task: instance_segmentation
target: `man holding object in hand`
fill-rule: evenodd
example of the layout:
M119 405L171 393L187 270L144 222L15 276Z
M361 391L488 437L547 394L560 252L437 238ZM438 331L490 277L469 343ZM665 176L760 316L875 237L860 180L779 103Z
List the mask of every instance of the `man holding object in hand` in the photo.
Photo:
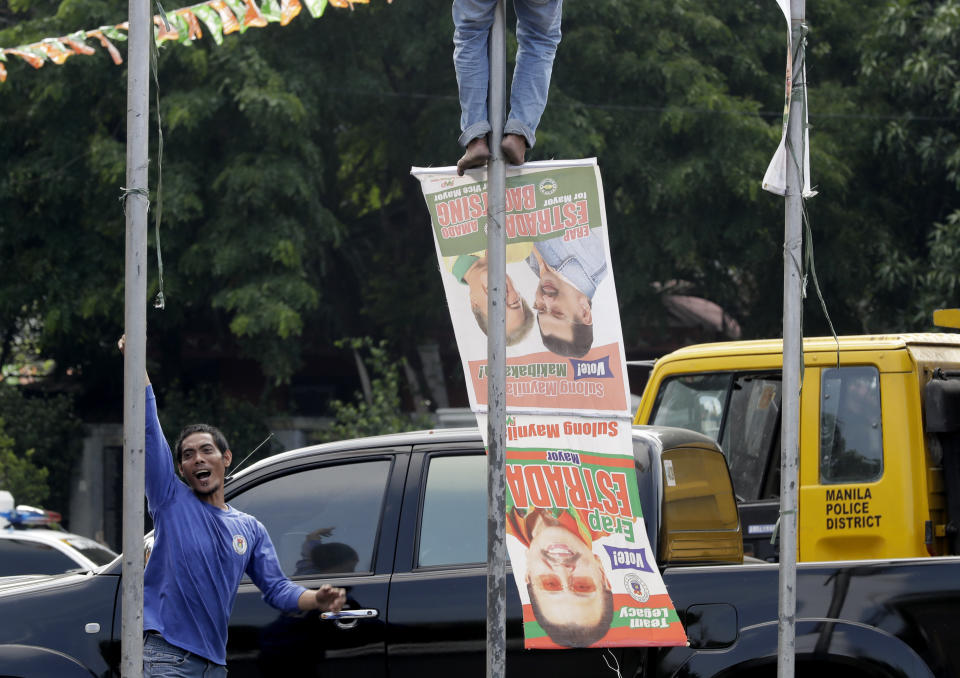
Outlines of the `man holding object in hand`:
M344 589L326 585L311 591L290 581L281 570L273 544L264 526L254 517L234 509L224 502L224 478L233 456L221 431L207 424L188 425L179 435L173 456L160 427L152 385L147 376L145 416L145 484L149 511L155 525L155 541L144 574L144 627L143 676L226 677L226 645L228 624L240 579L247 573L270 605L285 612L319 610L338 612L347 600ZM125 336L117 344L123 353ZM181 478L174 473L174 462Z

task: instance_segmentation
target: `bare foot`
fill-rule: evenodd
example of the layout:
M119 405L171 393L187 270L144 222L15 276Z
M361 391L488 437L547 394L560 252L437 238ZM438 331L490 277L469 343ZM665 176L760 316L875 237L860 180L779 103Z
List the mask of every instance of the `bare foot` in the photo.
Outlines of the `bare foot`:
M463 155L457 163L457 172L459 176L463 176L465 170L481 166L487 163L490 156L490 151L485 137L477 137L469 142Z
M515 134L505 134L501 143L501 149L508 162L513 165L520 165L524 164L526 145L526 141L523 136Z

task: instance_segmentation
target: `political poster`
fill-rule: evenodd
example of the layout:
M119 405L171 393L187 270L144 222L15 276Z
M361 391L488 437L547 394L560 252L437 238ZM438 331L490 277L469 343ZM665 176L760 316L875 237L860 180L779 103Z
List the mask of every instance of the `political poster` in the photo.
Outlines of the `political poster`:
M530 411L555 411L628 414L629 399L616 294L610 268L602 189L596 162L532 162L507 176L505 227L507 241L506 290L507 398L512 407ZM487 385L486 365L487 261L486 253L487 191L485 175L457 177L454 171L447 173L413 168L422 184L431 218L444 286L462 359L471 404L479 412L486 411Z
M506 232L506 420L507 549L523 607L525 648L540 648L683 645L687 638L653 559L640 505L632 446L630 402L618 306L612 270L601 180L595 159L567 161L532 162L507 171L504 228ZM487 444L487 172L473 169L460 178L452 168L412 168L421 183L430 215L439 267L458 344L470 402Z

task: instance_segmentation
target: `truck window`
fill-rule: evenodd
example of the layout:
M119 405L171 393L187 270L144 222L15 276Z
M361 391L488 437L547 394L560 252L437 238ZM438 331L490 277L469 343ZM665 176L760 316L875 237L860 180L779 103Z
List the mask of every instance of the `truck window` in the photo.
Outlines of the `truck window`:
M373 461L323 466L281 476L255 486L230 500L230 505L259 519L268 531L276 549L282 569L289 576L339 574L351 572L371 572L376 541L391 462L385 458Z
M782 381L780 375L750 374L737 374L733 382L724 418L720 445L726 457L736 492L739 498L746 500L756 500L779 497L779 430Z
M877 480L882 474L882 443L881 408L878 371L875 367L860 366L824 369L821 376L820 429L820 479L822 483L843 483Z
M453 456L432 456L429 461L418 543L417 565L421 567L483 563L487 562L487 547L486 524L487 516L486 459L485 455L457 455Z
M697 431L718 440L723 408L732 377L730 373L714 373L672 377L664 382L659 391L650 424L673 426Z
M665 380L659 391L650 423L691 429L710 436L719 443L727 459L737 498L750 501L779 496L779 484L776 467L779 462L779 433L781 388L782 384L780 373L713 373L676 376Z

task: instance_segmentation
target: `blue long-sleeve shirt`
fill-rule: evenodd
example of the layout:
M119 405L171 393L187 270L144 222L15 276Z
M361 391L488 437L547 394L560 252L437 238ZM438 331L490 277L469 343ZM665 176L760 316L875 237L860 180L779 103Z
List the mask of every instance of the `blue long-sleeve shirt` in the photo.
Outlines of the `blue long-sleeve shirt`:
M271 540L264 526L252 516L231 508L224 510L199 500L190 488L176 476L170 448L163 435L157 415L156 402L152 387L146 388L145 427L146 489L149 511L155 525L155 542L144 574L144 629L158 631L167 642L224 666L228 624L240 580L245 572L263 593L263 599L272 606L285 611L296 611L298 598L306 589L291 582L282 572Z

